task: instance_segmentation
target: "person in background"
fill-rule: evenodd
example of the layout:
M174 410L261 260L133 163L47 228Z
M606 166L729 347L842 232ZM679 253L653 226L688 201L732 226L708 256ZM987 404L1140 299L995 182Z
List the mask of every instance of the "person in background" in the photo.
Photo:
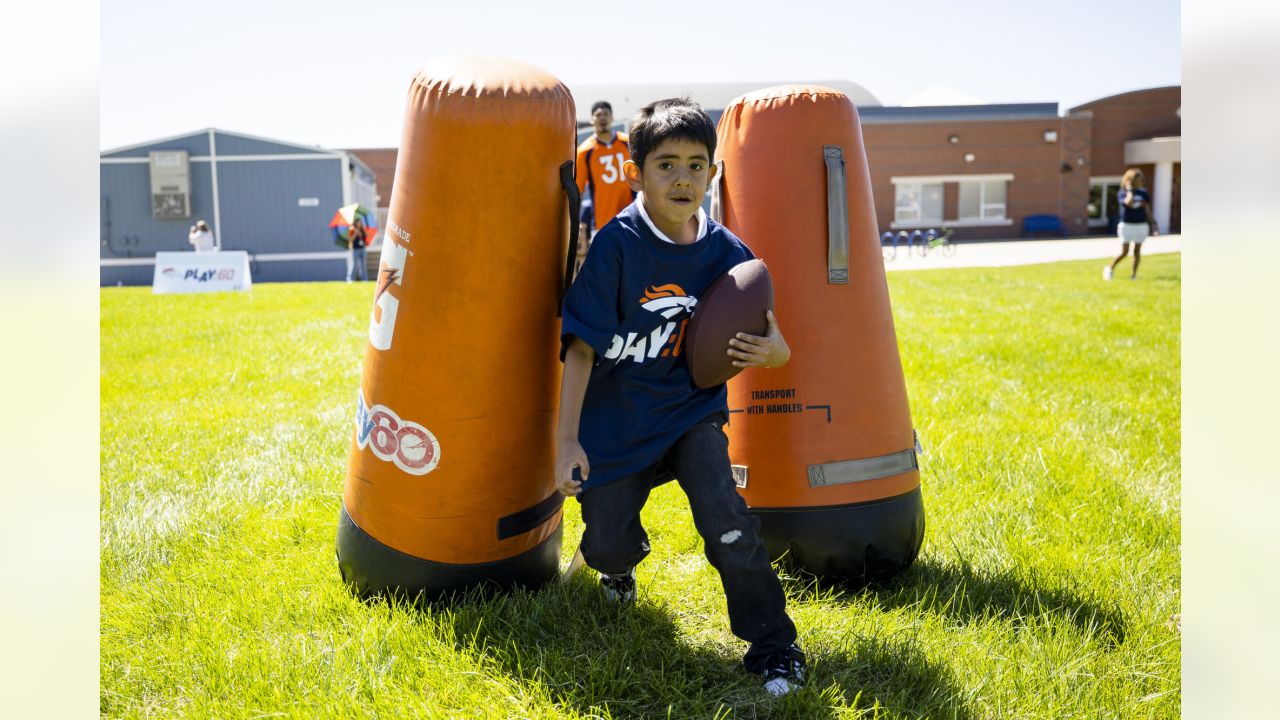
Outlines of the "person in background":
M1133 259L1130 279L1135 281L1141 253L1141 245L1149 235L1159 235L1158 230L1150 209L1151 196L1144 187L1145 181L1143 172L1136 168L1131 168L1123 176L1117 197L1122 209L1121 220L1117 228L1118 236L1122 243L1121 253L1103 271L1104 280L1112 280L1114 269L1128 254L1130 244L1133 244Z
M366 249L368 242L368 232L361 217L356 217L349 229L347 234L348 248L350 252L348 263L347 281L350 282L355 279L364 281L368 280L367 269Z
M612 129L613 119L611 104L606 101L597 101L592 105L591 114L594 133L577 148L575 176L580 194L591 199L592 216L580 218L581 229L577 263L581 265L593 235L623 209L630 205L635 197L623 174L623 164L630 159L628 134L616 132Z
M217 250L211 230L207 223L202 219L189 229L188 239L195 252L213 252Z

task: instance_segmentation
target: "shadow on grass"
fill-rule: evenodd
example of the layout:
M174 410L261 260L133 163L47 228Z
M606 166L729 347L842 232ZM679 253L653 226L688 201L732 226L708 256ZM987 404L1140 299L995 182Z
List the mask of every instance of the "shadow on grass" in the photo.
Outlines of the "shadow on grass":
M685 638L674 617L685 608L664 606L643 598L633 606L620 608L606 601L589 573L583 573L567 584L552 584L537 592L518 591L503 595L471 593L452 602L424 605L419 608L446 632L452 632L456 649L485 656L523 684L544 686L554 702L584 715L620 718L823 718L846 714L850 708L868 709L876 705L901 712L967 720L972 715L956 701L959 692L948 668L927 661L917 647L860 639L853 648L810 657L809 683L802 691L777 700L766 695L759 677L744 672L739 659L746 646L736 642L732 647L700 646Z
M907 570L890 580L858 586L827 582L812 576L798 576L784 582L789 595L812 594L813 589L829 592L832 600L848 602L869 595L877 604L887 608L915 607L924 612L940 614L968 623L994 618L1023 622L1036 617L1055 616L1068 621L1084 635L1097 637L1104 647L1112 648L1124 642L1126 625L1122 612L1117 607L1083 597L1071 589L1040 578L1029 568L1015 568L992 573L984 573L965 566L948 565L932 560L919 559Z
M821 688L828 712L835 708L856 707L863 710L875 707L905 716L958 720L971 720L974 716L961 699L961 691L950 669L944 664L928 660L925 652L910 639L904 641L862 637L857 639L851 653L837 652L819 658L812 668L815 685Z

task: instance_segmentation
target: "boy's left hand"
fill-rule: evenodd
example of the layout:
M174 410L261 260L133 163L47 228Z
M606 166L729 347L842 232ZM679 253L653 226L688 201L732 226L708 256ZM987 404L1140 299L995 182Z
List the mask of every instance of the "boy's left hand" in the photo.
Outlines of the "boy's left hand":
M770 310L765 312L768 324L766 337L756 336L745 333L738 333L735 339L730 340L728 354L736 359L732 364L739 368L756 367L778 368L786 364L790 357L790 350L777 324L774 313Z

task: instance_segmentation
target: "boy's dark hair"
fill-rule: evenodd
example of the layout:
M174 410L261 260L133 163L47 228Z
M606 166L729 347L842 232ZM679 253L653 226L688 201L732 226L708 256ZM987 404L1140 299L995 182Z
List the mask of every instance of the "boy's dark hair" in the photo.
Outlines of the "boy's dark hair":
M592 105L590 111L592 115L599 109L603 108L608 110L612 114L613 110L611 105L609 102L601 100L602 101L597 101Z
M631 122L629 130L629 149L632 161L643 170L645 157L663 141L669 139L682 139L703 144L707 149L709 161L713 160L716 146L716 129L710 118L700 106L688 98L673 98L653 102L639 110Z

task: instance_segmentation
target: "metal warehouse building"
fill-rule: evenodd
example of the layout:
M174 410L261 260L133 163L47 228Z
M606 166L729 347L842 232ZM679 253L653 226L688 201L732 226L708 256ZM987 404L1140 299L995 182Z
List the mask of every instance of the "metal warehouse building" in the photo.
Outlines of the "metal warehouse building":
M338 208L356 201L372 209L378 206L374 174L360 159L345 151L324 149L211 128L103 152L100 159L100 284L146 285L152 282L156 251L189 251L188 231L198 218L211 225L219 249L248 251L254 282L325 280L344 279L347 252L336 246L327 224Z

